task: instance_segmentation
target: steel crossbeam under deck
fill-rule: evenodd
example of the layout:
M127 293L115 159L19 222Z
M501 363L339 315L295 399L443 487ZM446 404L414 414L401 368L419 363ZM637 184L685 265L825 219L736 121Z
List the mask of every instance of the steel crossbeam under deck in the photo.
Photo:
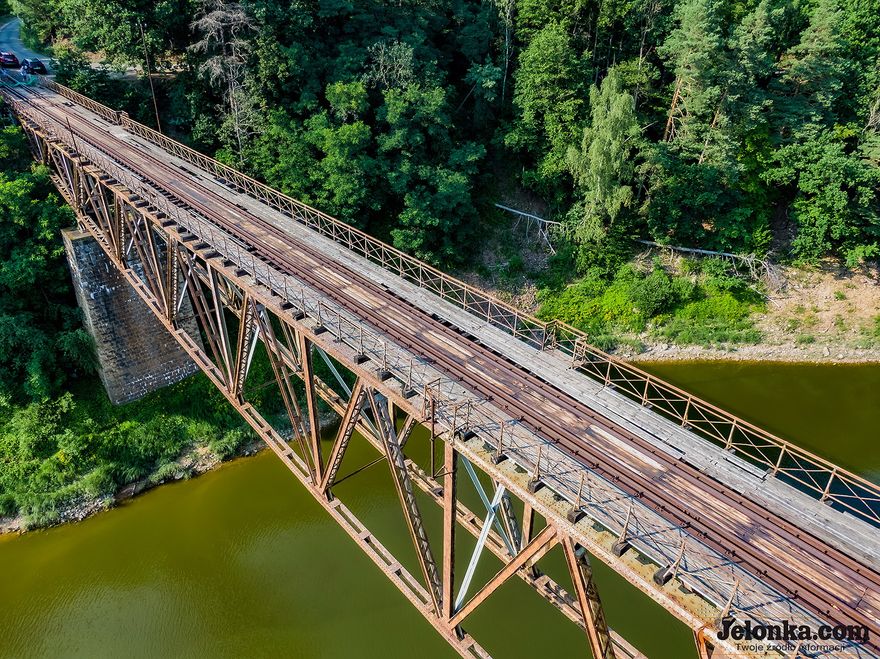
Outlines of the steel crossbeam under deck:
M235 408L435 628L464 656L487 656L464 630L467 616L511 576L518 576L584 629L594 657L638 656L635 650L607 628L589 562L589 554L599 558L699 633L697 648L713 648L705 633L722 613L759 621L792 620L817 625L822 619L651 508L480 396L304 281L279 270L249 245L152 181L120 152L30 106L25 97L4 94L21 120L37 157L51 166L56 185L117 268ZM407 571L333 493L333 486L356 429L386 460L412 540L421 580ZM455 531L466 530L502 562L502 569L486 584L456 593ZM268 360L288 423L274 428L249 400L251 364L255 358ZM466 509L457 496L462 462L489 477L496 488L492 501L482 492L486 513L483 519ZM571 596L534 564L556 544L561 544L574 588ZM427 471L405 455L407 439L415 424L430 429L432 467ZM442 551L425 530L414 486L443 509ZM321 451L318 422L318 399L340 414L339 430L327 457ZM199 336L189 336L176 316L186 295L201 328ZM313 359L319 355L338 373L339 381L328 383L316 376ZM434 469L434 441L443 442L441 470ZM870 650L854 645L845 651L852 656L872 656ZM519 518L509 496L524 502ZM718 651L736 649L716 641ZM536 529L535 512L544 521Z

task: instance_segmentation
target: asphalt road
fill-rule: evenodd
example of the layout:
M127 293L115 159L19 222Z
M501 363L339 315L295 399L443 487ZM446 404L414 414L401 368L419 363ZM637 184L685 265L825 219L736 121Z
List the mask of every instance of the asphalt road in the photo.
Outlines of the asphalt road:
M42 60L48 67L49 61L48 56L38 53L26 47L21 41L20 34L21 20L16 17L0 25L0 50L14 53L21 60L27 58L34 58Z

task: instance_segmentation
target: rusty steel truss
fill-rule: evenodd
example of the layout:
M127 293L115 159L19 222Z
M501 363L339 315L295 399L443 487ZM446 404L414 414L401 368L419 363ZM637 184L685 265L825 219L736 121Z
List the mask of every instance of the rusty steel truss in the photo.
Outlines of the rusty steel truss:
M785 440L591 345L587 334L560 321L542 321L406 254L353 227L261 183L144 125L132 120L124 113L116 111L50 80L43 80L41 84L164 149L170 153L207 171L265 204L283 212L304 225L374 263L472 313L512 336L543 349L556 349L570 356L571 366L606 386L612 387L655 412L675 421L694 433L736 455L767 470L771 474L835 508L880 526L880 488L877 484Z
M520 515L506 486L493 481L489 492L477 475L471 479L487 506L483 518L471 511L456 496L461 461L473 476L475 467L455 447L468 431L461 429L442 445L439 468L428 472L403 452L416 425L429 427L432 463L437 435L434 392L407 390L406 383L359 327L300 287L285 280L282 296L275 290L280 282L263 281L253 256L202 226L200 235L179 224L108 171L110 163L76 143L72 133L66 141L22 116L22 122L36 158L51 168L55 185L76 213L80 225L96 239L111 262L217 388L322 506L460 655L472 658L491 656L465 631L467 617L512 576L517 576L583 629L594 657L605 659L643 656L607 626L586 549L551 523L538 524L532 505L523 502ZM369 441L387 465L419 567L418 578L404 567L333 492L347 447L358 435ZM558 544L562 548L574 588L572 595L537 567L537 561ZM478 540L467 571L456 589L455 535L463 530ZM443 523L440 541L428 537L420 507L425 498L442 507ZM265 413L249 400L249 391L263 392L271 384L284 411L283 418ZM319 400L340 418L329 452L322 449ZM475 584L474 569L484 550L501 560L503 566L486 584ZM255 359L265 359L271 368L272 381L251 386L251 369ZM331 366L336 381L328 383L316 374L313 360L319 356ZM196 319L197 336L187 331Z
M546 453L528 454L520 427L490 418L479 407L451 396L452 385L409 358L383 336L305 284L270 267L254 251L221 228L190 213L156 191L98 147L31 111L24 102L6 97L24 127L36 159L50 166L56 185L79 219L141 298L246 421L431 624L463 656L488 656L465 630L467 617L512 576L516 575L583 629L594 657L632 657L639 653L607 627L590 565L590 553L600 558L694 629L700 657L713 652L708 630L716 615L739 609L756 618L766 605L771 616L801 615L732 565L721 563L680 530L659 525L658 518L582 469L562 501L568 515L547 497L533 496L543 480L565 486L566 471ZM352 228L64 87L47 81L42 84L127 131L212 174L226 186L245 193L337 243L534 347L568 354L572 367L834 507L879 524L880 494L877 485L841 469L590 346L583 334L563 324L541 322ZM333 492L347 448L358 436L366 438L386 464L413 547L415 575L393 556ZM573 587L570 594L535 564L559 544ZM406 451L417 425L428 429L431 465L419 465ZM463 529L477 540L463 575L454 555L455 534ZM420 506L427 500L440 506L443 518L441 538L433 538L426 530ZM501 561L503 568L483 585L474 583L477 564L486 549ZM333 442L322 447L319 405L333 410L340 418ZM485 513L475 514L457 496L461 471L476 490ZM661 586L670 580L701 596L660 592L645 587L651 578ZM645 571L637 559L620 556L636 544L640 553L662 568ZM606 529L597 533L574 527L586 514ZM271 381L254 383L254 362L268 365ZM272 390L276 409L266 410L266 391ZM480 434L491 449L480 449Z

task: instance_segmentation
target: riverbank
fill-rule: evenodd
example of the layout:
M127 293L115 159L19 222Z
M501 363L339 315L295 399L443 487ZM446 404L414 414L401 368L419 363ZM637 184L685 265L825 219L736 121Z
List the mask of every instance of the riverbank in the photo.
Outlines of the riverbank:
M259 453L266 447L263 441L244 429L222 432L222 426L211 425L190 416L189 443L181 446L176 458L160 459L141 472L142 476L115 488L80 486L77 481L49 493L59 496L59 502L51 515L29 517L20 510L16 516L0 516L0 535L15 534L82 521L163 484L190 479L212 471L225 462ZM148 416L160 425L156 430L156 442L175 434L174 421L163 416L169 405L192 415L192 410L186 410L187 401L209 398L214 389L198 394L200 387L214 387L202 376L197 375L122 407L111 406L98 383L89 389L92 400L98 398L111 414L120 414L130 426L141 417ZM75 412L70 412L66 421L60 418L46 423L50 426L57 422L64 430L75 434L88 443L89 429L74 421ZM40 459L41 466L54 461L70 463L62 441L56 453ZM339 417L329 410L320 414L320 427L326 431L332 431ZM208 416L216 418L224 416L225 411L216 408ZM27 437L18 437L19 442L32 443ZM105 433L119 432L111 425ZM90 459L84 456L81 461L89 463ZM137 434L129 441L138 442ZM89 480L91 474L86 474L82 479Z
M655 361L755 361L801 363L880 363L880 266L875 263L849 269L831 258L809 266L773 266L777 278L771 287L762 281L715 274L715 282L706 282L705 260L693 261L671 253L649 250L633 258L628 266L644 273L659 267L669 276L643 289L654 289L663 284L681 288L702 285L704 290L688 306L704 305L698 313L687 313L681 302L642 319L642 332L629 329L631 309L645 300L635 299L630 288L565 275L566 285L549 288L554 261L540 245L529 244L522 235L496 229L473 270L458 273L465 281L531 314L548 319L555 317L582 327L592 338L593 343L622 359L640 362ZM748 305L739 307L743 314L723 315L731 306L722 293L735 284L753 298Z
M838 345L800 345L792 343L773 345L766 344L735 346L720 348L697 346L682 346L666 344L647 345L641 352L629 351L622 349L615 352L616 356L634 362L679 361L683 362L702 361L786 362L796 364L843 364L880 363L880 349L856 349Z
M80 524L69 524L46 532L0 538L0 565L15 566L4 573L4 593L0 600L0 628L5 630L0 659L36 656L271 656L289 654L306 659L338 659L407 656L418 646L420 659L448 659L449 648L270 451L251 458L233 461L198 478L169 485ZM880 409L863 403L880 388L880 368L852 366L843 367L738 363L688 364L661 363L654 372L807 448L870 477L880 477L880 458L874 442ZM546 655L549 646L554 656L576 655L583 650L583 632L517 581L509 583L485 603L486 611L473 619L471 630L495 656L513 659ZM593 565L609 624L652 659L679 659L693 653L693 634L596 560ZM412 556L412 542L400 523L399 501L383 464L339 484L340 496L396 556ZM351 442L346 465L369 464L377 455L366 442ZM501 566L488 554L474 579L489 580ZM427 504L423 511L429 524L440 524L438 508ZM551 552L545 558L550 574L563 555ZM517 635L509 631L529 627L535 634Z
M647 336L639 337L644 344L643 351L621 349L619 356L636 361L707 360L765 361L821 363L880 363L880 268L876 265L850 270L829 262L813 268L788 267L783 270L785 285L779 290L768 295L765 311L753 314L754 325L763 339L757 344L718 346L677 345L650 341Z
M167 463L149 475L125 485L114 494L94 497L80 497L58 511L58 517L51 524L29 527L24 514L13 517L0 517L0 535L14 533L22 534L30 531L82 521L94 515L107 510L124 501L135 497L163 484L192 478L213 470L226 461L255 455L266 447L262 440L257 439L245 444L233 455L225 459L205 445L195 445L173 462Z

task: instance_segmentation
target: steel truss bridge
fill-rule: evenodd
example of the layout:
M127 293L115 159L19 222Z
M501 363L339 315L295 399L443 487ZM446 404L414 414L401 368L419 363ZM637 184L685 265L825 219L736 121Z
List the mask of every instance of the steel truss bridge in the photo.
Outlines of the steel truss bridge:
M583 630L594 658L644 656L607 626L590 561L601 560L693 630L698 657L764 655L716 638L719 621L844 625L869 631L867 642L838 642L839 650L814 652L801 643L772 656L880 657L880 487L592 347L583 333L561 323L540 321L369 236L65 87L45 79L38 86L2 85L0 94L25 130L36 159L49 167L60 192L121 274L236 410L361 549L462 657L490 656L467 631L467 618L504 582L516 576ZM347 448L361 437L373 445L388 468L415 556L395 558L333 491ZM540 560L558 544L563 552L572 585L570 592L542 571ZM272 387L285 412L282 422L255 402L254 390ZM333 441L322 445L319 400L341 418ZM477 563L486 551L499 558L502 568L486 583L475 581ZM429 534L420 509L435 503L442 511L442 532ZM414 461L414 427L425 426L430 457ZM455 537L463 532L476 538L471 555L455 556ZM269 361L272 381L253 382L254 359ZM459 498L466 488L476 489L481 509L472 512Z

